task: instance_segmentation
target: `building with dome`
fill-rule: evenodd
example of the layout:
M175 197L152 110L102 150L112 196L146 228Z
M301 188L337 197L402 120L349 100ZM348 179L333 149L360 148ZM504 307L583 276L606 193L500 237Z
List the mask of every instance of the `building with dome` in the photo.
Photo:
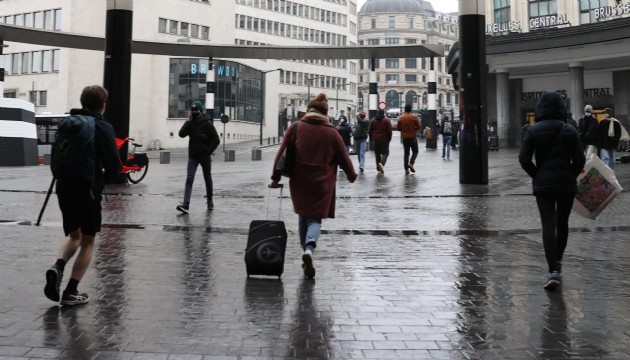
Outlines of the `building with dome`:
M458 38L458 13L447 14L436 12L429 1L415 0L368 0L361 8L358 14L358 40L360 46L381 45L385 46L411 44L443 44L446 55ZM402 110L406 104L412 104L412 108L417 111L428 108L428 79L430 67L430 58L387 58L376 60L376 70L379 102L385 101L389 111ZM444 58L436 58L434 64L436 75L438 113L445 112L457 112L458 94L454 89L451 76L447 72ZM369 88L370 59L364 59L359 63L358 86L358 111L368 111L367 101Z

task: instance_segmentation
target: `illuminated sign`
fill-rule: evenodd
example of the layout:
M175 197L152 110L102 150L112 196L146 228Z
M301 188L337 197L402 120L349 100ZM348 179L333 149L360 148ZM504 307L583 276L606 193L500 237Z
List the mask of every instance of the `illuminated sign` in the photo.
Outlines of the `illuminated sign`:
M532 30L547 27L557 26L562 25L566 25L570 24L567 18L567 14L562 14L558 15L552 15L539 17L530 19L529 24L530 30Z
M503 32L521 32L522 30L521 23L518 21L512 21L508 22L494 24L486 24L486 33L489 34Z
M219 65L217 68L216 64L212 64L214 70L216 71L216 75L220 77L237 78L237 66ZM198 64L196 63L190 63L190 74L194 75L198 74L205 75L207 74L208 63L203 61Z
M601 19L610 17L623 15L629 13L630 13L630 3L626 3L613 6L607 6L595 9L594 8L595 18L597 19Z
M609 97L613 95L610 92L610 88L590 88L583 91L584 98L593 99L598 98ZM536 91L534 92L525 92L521 94L521 102L532 101L538 101L544 92L542 91ZM557 92L563 100L568 98L567 90L557 90Z

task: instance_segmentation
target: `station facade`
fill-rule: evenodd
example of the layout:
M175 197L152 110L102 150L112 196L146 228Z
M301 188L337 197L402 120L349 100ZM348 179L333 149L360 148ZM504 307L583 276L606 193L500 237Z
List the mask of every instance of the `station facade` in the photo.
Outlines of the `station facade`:
M590 1L568 0L533 0L525 1L493 0L486 2L486 37L488 105L487 109L488 121L495 127L502 146L520 146L520 128L525 124L533 122L535 105L542 92L548 90L557 91L563 98L568 110L576 121L583 115L584 105L592 105L596 114L600 114L605 107L614 109L615 115L627 128L630 124L630 4L626 1L600 0ZM447 58L447 66L457 84L459 75L458 44Z

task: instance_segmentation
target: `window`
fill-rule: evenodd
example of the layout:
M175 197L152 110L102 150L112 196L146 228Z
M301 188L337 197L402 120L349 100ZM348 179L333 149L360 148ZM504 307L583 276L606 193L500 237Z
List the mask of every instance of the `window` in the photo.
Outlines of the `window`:
M398 83L399 79L399 75L397 74L386 74L386 81L388 84L397 83Z
M53 14L52 10L46 10L48 11L44 11L44 28L47 30L52 30L54 25L52 16Z
M169 21L170 25L169 32L171 34L177 34L178 32L178 25L179 25L178 21L172 20Z
M50 72L52 63L51 60L51 52L50 50L46 50L42 52L42 72Z
M413 17L409 17L408 22L408 26L411 30L412 29L414 28L414 19Z
M22 73L24 74L28 74L30 71L30 61L31 53L29 52L25 52L27 53L22 53Z
M159 18L158 32L162 33L166 33L167 25L167 20L162 18Z
M550 15L557 15L557 0L529 0L529 19Z
M371 24L371 29L375 29L376 27L376 18L372 18L371 20L370 18Z
M34 27L39 29L43 28L43 14L40 10L40 12L35 12L34 15Z
M406 38L408 39L404 39L406 40L406 44L415 44L417 43L417 39L413 38Z
M580 4L580 22L581 24L597 22L598 20L595 15L595 9L609 5L608 4L608 0L579 0Z
M55 49L52 53L52 68L53 72L58 72L60 67L60 51L59 49Z
M47 106L47 91L39 91L39 106Z
M24 26L27 27L33 27L33 14L31 13L27 13L25 14L24 15Z
M32 66L31 68L33 73L37 73L41 71L41 52L39 51L34 51L36 52L32 52Z
M510 21L510 0L494 0L494 23L499 24L506 23Z
M379 39L368 39L368 44L371 45L379 45L380 42Z
M62 12L62 10L60 9L55 9L54 11L55 21L54 30L59 31L61 30Z
M386 38L385 41L386 44L389 45L395 45L399 44L399 38Z
M409 82L413 83L417 82L417 75L415 74L405 74L405 81L409 83Z
M15 15L14 24L17 26L23 26L24 24L24 18L22 14L17 14L19 15Z
M11 74L12 68L11 62L12 56L13 55L7 54L3 54L5 55L0 55L2 58L2 62L0 62L0 64L4 64L5 72L6 75Z
M389 16L388 20L389 28L395 28L395 16Z
M37 91L29 91L29 101L34 104L36 105L37 103Z
M12 60L11 67L12 65L11 72L13 74L19 74L19 62L20 54L16 53L14 54L12 54Z
M209 39L209 27L205 26L201 26L201 39Z
M399 59L397 58L389 58L391 59L386 59L386 68L399 68Z
M405 68L412 69L418 68L417 67L417 59L415 58L409 58L405 59Z

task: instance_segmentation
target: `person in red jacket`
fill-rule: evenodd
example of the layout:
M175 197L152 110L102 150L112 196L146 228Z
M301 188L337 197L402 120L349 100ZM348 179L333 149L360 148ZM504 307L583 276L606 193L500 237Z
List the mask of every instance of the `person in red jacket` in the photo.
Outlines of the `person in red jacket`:
M355 181L357 176L343 140L326 115L328 111L328 101L325 94L321 93L309 103L307 113L297 123L290 126L287 130L282 143L275 158L270 187L275 188L280 186L281 175L277 169L277 164L287 144L288 139L292 139L295 130L295 159L289 184L294 211L298 214L300 243L304 251L302 257L304 274L309 278L315 278L315 269L313 263L313 253L316 248L321 229L322 218L335 218L336 181L338 165L342 168L347 178L351 183Z
M384 174L384 169L389 153L389 146L392 136L392 125L390 119L386 117L383 110L379 110L376 117L370 121L368 133L369 133L369 137L374 144L374 148L377 170L380 174Z

